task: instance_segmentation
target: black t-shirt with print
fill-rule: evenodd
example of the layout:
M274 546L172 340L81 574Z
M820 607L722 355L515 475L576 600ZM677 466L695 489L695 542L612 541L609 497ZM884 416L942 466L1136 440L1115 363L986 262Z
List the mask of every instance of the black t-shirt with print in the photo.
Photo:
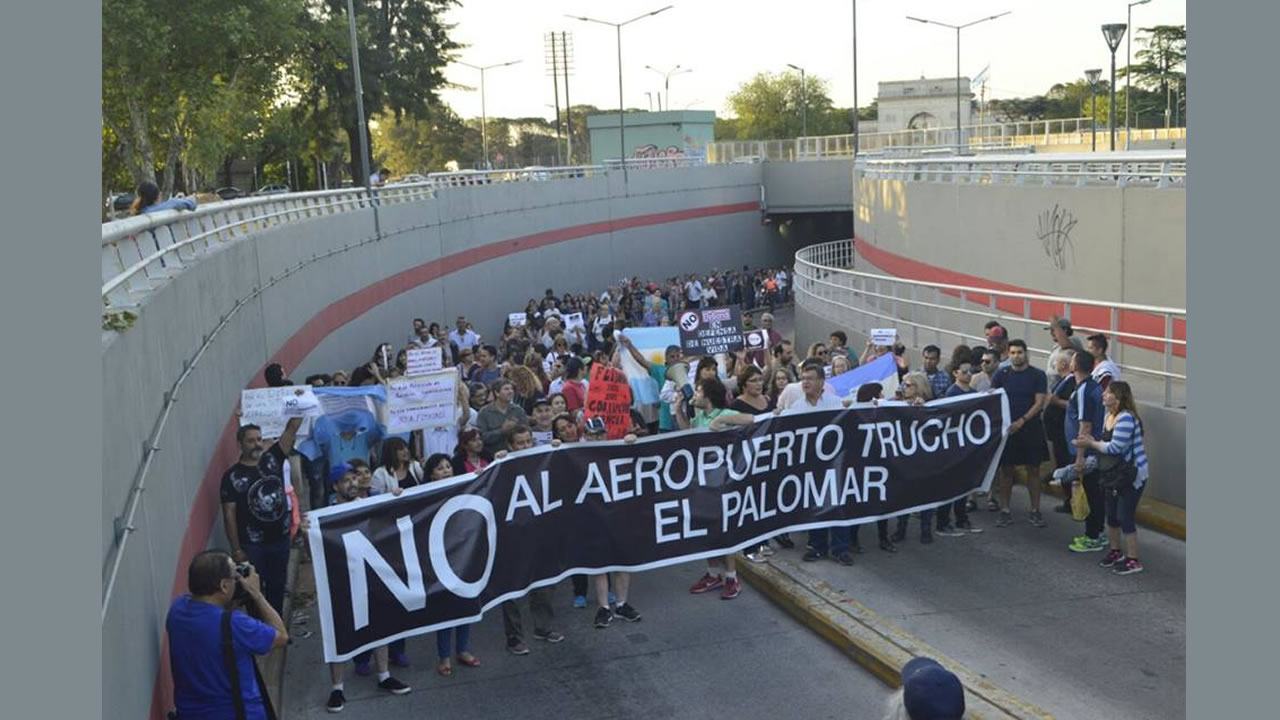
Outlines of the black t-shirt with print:
M287 507L287 499L283 474L286 457L278 444L274 444L261 455L256 466L236 462L223 476L220 493L222 503L235 503L238 536L241 545L252 543L257 544L277 542L287 538L291 519Z

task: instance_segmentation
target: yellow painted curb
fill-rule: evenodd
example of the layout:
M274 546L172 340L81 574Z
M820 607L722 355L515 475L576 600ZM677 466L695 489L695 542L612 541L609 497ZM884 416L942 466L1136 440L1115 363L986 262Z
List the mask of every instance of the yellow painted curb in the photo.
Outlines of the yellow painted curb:
M1046 711L1001 689L925 643L888 622L865 606L789 561L775 557L763 564L740 562L737 567L747 582L892 688L900 686L900 670L910 658L923 655L936 659L959 677L966 690L967 717L977 719L1025 719L1050 720L1054 717Z

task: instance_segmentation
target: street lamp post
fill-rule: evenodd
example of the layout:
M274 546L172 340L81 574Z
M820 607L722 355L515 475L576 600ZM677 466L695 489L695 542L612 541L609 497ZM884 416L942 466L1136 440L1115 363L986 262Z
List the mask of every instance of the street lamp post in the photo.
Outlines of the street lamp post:
M369 187L371 182L370 159L368 135L363 105L361 76L360 71L358 45L353 0L347 0L348 17L357 115L361 155L359 164L364 182L364 186Z
M518 63L522 60L516 60L487 66L479 66L460 61L459 64L479 71L481 83L482 117L482 146L484 158L484 166L486 170L491 169L487 139L487 114L485 94L485 72L488 70L513 65Z
M1091 89L1091 113L1092 117L1091 130L1091 141L1092 151L1096 153L1096 86L1102 71L1101 69L1090 69L1085 71L1085 75Z
M960 31L969 27L1010 14L1013 11L1007 11L983 18L959 26L911 16L907 16L907 19L926 24L932 24L956 30L956 71L957 75L956 98L956 154L961 155L963 146L961 108L961 97L963 93L960 60Z
M645 65L645 69L658 73L664 77L664 90L663 94L659 99L659 112L663 107L663 97L665 97L667 111L671 109L671 103L669 95L669 81L671 76L691 72L693 70L689 68L683 68L678 64L669 71L664 71L649 65Z
M1131 135L1130 122L1130 96L1131 74L1130 66L1131 62L1131 46L1132 32L1126 37L1126 86L1124 99L1126 103L1125 126L1126 135L1125 138L1125 147L1126 151L1130 149L1130 139ZM1152 0L1137 0L1128 4L1127 11L1127 25L1132 26L1132 7L1149 3Z
M1115 148L1115 130L1116 126L1115 95L1116 52L1121 39L1127 29L1127 24L1107 24L1102 26L1102 32L1111 54L1111 61L1109 119L1110 150L1114 152Z
M624 112L622 63L621 42L621 31L622 27L673 8L672 4L659 9L633 18L621 23L615 23L582 16L565 15L571 18L586 22L591 22L613 27L616 29L618 64L618 83L619 105L618 113L620 146L619 151L625 182L627 178Z
M788 62L787 66L800 72L802 83L802 137L807 137L807 86L806 73L804 69Z

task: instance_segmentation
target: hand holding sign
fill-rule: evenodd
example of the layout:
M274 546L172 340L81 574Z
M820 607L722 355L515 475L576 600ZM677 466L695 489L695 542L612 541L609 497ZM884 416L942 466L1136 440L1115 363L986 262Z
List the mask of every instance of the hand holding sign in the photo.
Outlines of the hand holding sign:
M896 328L888 328L886 329L872 329L870 332L870 343L876 346L893 346L897 338L897 332Z

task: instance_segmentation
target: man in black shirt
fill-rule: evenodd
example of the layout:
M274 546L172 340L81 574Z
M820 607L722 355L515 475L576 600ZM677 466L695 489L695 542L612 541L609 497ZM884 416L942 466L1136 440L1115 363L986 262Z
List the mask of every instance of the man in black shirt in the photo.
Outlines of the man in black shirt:
M291 518L286 491L288 472L288 458L293 449L302 417L294 417L289 420L279 439L265 450L261 429L253 424L241 425L236 435L240 448L240 458L223 476L220 492L225 530L235 562L251 562L261 576L263 594L275 610L282 614L290 543L289 530Z
M1003 388L1007 394L1011 421L1008 431L1008 438L1000 463L998 494L1000 514L996 527L1007 527L1012 524L1010 505L1013 484L1020 478L1029 491L1031 508L1029 522L1036 527L1047 526L1040 511L1040 486L1038 468L1045 458L1047 448L1040 416L1047 392L1047 380L1045 372L1030 365L1025 342L1018 338L1008 343L1010 364L996 371L992 379L992 389Z

